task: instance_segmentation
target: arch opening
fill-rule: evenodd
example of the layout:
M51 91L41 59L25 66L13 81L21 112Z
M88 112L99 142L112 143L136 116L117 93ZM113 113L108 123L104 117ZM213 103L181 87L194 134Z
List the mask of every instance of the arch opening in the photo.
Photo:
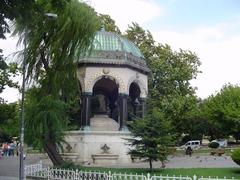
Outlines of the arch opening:
M109 78L103 76L102 78L95 82L94 86L93 87L93 94L91 102L92 116L99 114L102 114L107 115L111 118L117 121L118 121L118 99L119 89L117 84L113 78L113 80Z
M128 107L128 119L131 120L132 120L138 117L142 117L141 105L140 100L141 90L139 86L136 82L132 82L130 85L129 90Z

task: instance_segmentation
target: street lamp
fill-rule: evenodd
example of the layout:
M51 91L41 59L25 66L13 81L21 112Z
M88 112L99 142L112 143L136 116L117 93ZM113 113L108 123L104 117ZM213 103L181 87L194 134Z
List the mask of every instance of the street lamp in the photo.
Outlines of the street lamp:
M22 95L21 100L22 98L21 105L21 113L20 118L21 116L20 127L20 146L19 153L20 159L19 176L19 180L24 180L24 153L23 149L24 143L24 108L25 92L25 88L26 70L26 54L27 40L26 42L27 34L27 30L25 27L24 36L25 36L24 41L24 54L22 66L23 73L22 86ZM49 18L54 19L56 19L58 17L57 14L49 13L45 13L44 15Z

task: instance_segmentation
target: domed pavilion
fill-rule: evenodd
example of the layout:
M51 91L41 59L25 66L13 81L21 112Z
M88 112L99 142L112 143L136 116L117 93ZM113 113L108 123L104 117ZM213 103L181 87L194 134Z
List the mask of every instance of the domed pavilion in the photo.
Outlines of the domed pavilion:
M105 115L114 120L119 124L119 130L127 130L127 121L132 119L135 117L141 117L144 113L144 106L148 91L147 74L149 73L149 69L146 64L144 57L138 48L129 40L114 33L101 30L96 33L94 40L90 49L83 58L79 59L78 64L78 77L80 84L82 93L81 96L81 106L82 111L81 116L81 125L84 130L91 130L90 119L96 115Z
M114 33L102 30L96 33L92 45L89 50L78 62L78 67L77 74L81 90L81 129L77 131L70 131L66 132L65 139L66 144L64 145L63 157L70 160L78 164L93 164L131 163L132 159L128 153L129 147L126 139L132 138L127 126L127 122L137 117L142 117L144 113L145 100L147 96L148 88L147 76L149 71L143 56L139 49L129 40Z

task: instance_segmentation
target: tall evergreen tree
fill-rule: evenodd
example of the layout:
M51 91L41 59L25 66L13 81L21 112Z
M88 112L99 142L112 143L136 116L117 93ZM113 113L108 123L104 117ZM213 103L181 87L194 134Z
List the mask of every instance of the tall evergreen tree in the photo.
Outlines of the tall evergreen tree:
M172 137L169 132L170 132L171 128L170 122L166 120L161 110L157 108L153 108L148 114L147 116L142 119L138 119L134 121L133 122L130 127L131 132L134 138L129 140L131 142L131 146L133 146L129 153L130 154L134 157L137 157L144 160L145 161L149 162L150 171L151 170L153 169L153 164L152 166L153 161L161 161L162 165L162 167L166 167L165 166L164 164L167 159L167 157L170 153L169 148L173 143Z

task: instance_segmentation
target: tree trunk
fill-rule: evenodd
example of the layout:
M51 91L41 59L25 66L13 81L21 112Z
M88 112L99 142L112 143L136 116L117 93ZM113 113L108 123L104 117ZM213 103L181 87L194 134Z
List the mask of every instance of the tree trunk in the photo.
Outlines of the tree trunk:
M63 164L64 162L63 158L62 158L57 150L56 144L53 142L52 141L49 137L46 141L46 143L44 145L44 149L48 155L52 162L54 166L58 166Z
M165 161L161 161L162 166L161 167L161 168L165 168L166 166L164 162Z
M150 171L152 171L152 159L150 157L149 161Z

